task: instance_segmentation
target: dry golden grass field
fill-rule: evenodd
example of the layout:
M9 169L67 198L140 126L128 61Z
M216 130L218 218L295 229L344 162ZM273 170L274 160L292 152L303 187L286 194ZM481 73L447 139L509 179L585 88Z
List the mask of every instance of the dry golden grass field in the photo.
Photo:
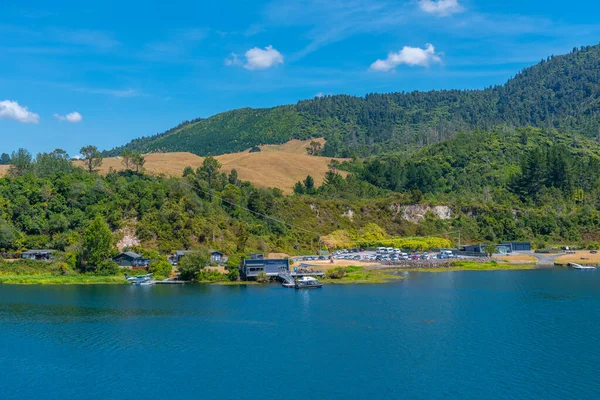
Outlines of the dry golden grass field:
M493 257L494 259L512 264L537 264L537 259L536 257L524 254L519 254L517 255L497 255Z
M298 181L305 179L307 175L311 175L319 186L322 182L332 158L309 156L305 150L311 140L304 141L294 140L281 145L269 145L261 146L261 152L251 153L247 150L243 152L222 155L216 157L222 165L221 171L228 173L233 169L237 170L240 179L249 181L260 187L277 187L289 194L293 189L293 185ZM154 153L145 155L145 169L148 174L163 174L169 176L181 176L185 167L189 166L195 169L202 165L203 158L187 152L175 152L171 153ZM124 170L120 157L104 158L100 173L105 174L112 170ZM0 166L0 176L6 173L8 166ZM321 144L325 143L324 139L317 139ZM78 165L82 165L82 162L74 162ZM340 172L345 176L345 172Z
M555 264L565 265L571 262L584 265L600 265L600 253L593 254L588 250L584 250L580 251L575 251L575 254L568 254L560 256L555 259Z

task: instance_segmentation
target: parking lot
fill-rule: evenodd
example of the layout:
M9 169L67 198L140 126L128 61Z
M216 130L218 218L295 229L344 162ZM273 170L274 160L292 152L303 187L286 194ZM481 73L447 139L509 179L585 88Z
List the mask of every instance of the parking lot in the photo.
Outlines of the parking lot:
M357 249L346 249L336 251L329 256L306 256L294 257L294 260L298 262L325 261L330 260L330 256L335 260L342 260L366 263L377 263L386 264L403 263L413 261L436 260L448 260L458 258L451 251L445 250L437 252L419 251L414 251L408 252L400 249L388 248L379 248L376 250Z

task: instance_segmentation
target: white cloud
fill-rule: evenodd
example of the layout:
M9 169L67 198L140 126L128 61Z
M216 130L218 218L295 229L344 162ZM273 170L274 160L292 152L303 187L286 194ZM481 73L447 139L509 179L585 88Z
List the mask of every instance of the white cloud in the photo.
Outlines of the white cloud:
M236 53L231 53L230 56L225 59L225 61L224 61L226 66L238 66L243 64L239 57Z
M79 112L72 112L63 116L55 113L53 116L60 121L66 121L70 123L77 123L82 121L83 117Z
M419 5L422 11L440 16L447 16L464 11L464 7L456 0L420 0Z
M325 94L322 92L320 92L316 94L315 93L314 98L320 98L325 97Z
M385 60L378 59L370 66L370 70L375 71L382 71L386 72L392 70L399 65L404 64L411 66L416 66L427 67L432 63L440 63L441 61L440 54L435 52L435 47L431 44L427 44L425 49L407 46L404 46L402 50L396 53L390 52Z
M267 69L284 63L284 56L270 45L263 49L261 49L256 47L246 51L244 55L246 61L244 64L237 54L233 53L227 58L225 60L225 65L230 66L238 66L243 65L243 67L250 70Z
M5 100L0 102L0 119L13 119L22 123L26 123L39 124L39 115L35 113L29 111L27 107L21 106L15 101Z

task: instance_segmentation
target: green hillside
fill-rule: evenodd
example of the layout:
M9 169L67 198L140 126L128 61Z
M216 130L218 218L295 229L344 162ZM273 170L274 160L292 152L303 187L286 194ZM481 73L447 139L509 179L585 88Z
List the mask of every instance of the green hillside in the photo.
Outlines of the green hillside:
M214 155L242 151L259 144L279 144L294 138L324 137L329 141L323 150L325 156L362 156L405 150L409 144L411 149L441 142L453 137L457 132L475 129L489 129L500 125L511 126L534 126L575 132L596 139L600 131L600 45L575 49L567 55L554 56L522 71L504 85L480 90L463 91L459 90L380 94L371 94L361 97L342 95L330 96L268 109L240 109L227 112L205 119L188 121L162 134L135 140L124 146L105 152L109 156L117 155L126 150L145 152L189 151L199 155Z

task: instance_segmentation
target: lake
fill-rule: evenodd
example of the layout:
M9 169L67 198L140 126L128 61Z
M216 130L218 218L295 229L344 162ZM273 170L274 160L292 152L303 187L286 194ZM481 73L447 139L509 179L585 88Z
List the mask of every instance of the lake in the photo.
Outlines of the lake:
M588 399L600 397L600 271L548 269L520 271L409 273L404 281L381 285L329 285L321 289L300 291L274 286L223 286L201 285L143 287L119 286L0 286L0 399L114 399L293 399L472 399L491 398L514 399Z

